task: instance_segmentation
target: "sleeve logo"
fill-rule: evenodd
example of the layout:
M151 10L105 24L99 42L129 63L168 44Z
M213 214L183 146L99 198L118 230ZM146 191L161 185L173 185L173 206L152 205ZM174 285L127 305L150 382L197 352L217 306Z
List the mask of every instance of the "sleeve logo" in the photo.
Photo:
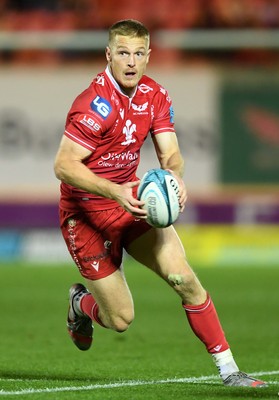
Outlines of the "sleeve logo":
M170 106L169 110L170 118L170 122L173 123L174 123L174 110L172 106Z
M82 124L86 126L90 129L96 131L94 132L98 132L101 128L101 127L98 123L93 120L91 116L85 114L82 114L78 117L77 121Z
M99 96L96 96L90 105L91 109L103 117L103 119L106 119L109 115L112 109L110 103L105 99Z

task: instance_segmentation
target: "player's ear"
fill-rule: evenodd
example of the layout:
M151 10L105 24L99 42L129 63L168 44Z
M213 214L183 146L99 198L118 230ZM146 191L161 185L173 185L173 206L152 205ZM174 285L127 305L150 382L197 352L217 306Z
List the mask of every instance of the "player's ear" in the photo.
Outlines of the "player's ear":
M109 47L107 45L105 52L107 61L110 62L111 62L111 51Z
M151 51L151 49L148 49L147 56L147 64L149 61Z

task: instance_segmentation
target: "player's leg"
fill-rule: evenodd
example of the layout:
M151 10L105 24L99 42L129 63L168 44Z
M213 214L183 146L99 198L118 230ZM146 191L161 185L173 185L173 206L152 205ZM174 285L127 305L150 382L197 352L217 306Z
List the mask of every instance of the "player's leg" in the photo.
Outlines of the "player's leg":
M134 318L134 310L132 297L121 269L118 269L110 275L101 279L94 280L86 279L86 287L79 283L75 284L70 288L69 305L67 324L68 332L75 345L81 350L88 350L91 346L93 338L93 328L92 321L96 322L101 326L112 329L118 332L122 332L126 330Z
M144 265L151 269L164 279L180 296L184 304L196 305L206 302L207 294L196 275L187 262L184 249L176 232L172 226L164 229L152 229L142 235L127 246L127 251L131 256Z
M263 386L264 382L252 378L240 372L235 362L226 339L215 308L212 300L187 262L182 244L172 226L164 229L153 229L147 232L132 242L127 248L128 253L138 261L151 269L164 279L178 294L182 300L182 304L191 327L196 336L203 342L207 350L213 357L213 359L225 384L235 386Z
M186 260L184 249L173 227L172 226L164 229L153 229L142 235L131 243L127 250L136 260L150 268L165 280L178 294L181 298L188 319L193 331L203 341L209 353L217 353L229 348L212 301L210 297L189 265ZM145 251L141 251L144 247Z
M69 333L73 341L79 349L86 350L91 347L93 333L92 320L103 326L121 332L127 329L134 317L133 301L121 267L122 256L121 235L119 231L122 225L122 219L126 212L120 208L101 212L76 214L61 212L61 229L70 253L86 283L87 288L81 284L74 284L70 289L68 318L67 323Z
M86 285L92 296L85 296L82 302L81 307L89 317L105 327L112 329L118 332L122 332L126 330L134 319L134 309L133 300L122 269L120 268L110 275L104 278L97 280L86 280Z

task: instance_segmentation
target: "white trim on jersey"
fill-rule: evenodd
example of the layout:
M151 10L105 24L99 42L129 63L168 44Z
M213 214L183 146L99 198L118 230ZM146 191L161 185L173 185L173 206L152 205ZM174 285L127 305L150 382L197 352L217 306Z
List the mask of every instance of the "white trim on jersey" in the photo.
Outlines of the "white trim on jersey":
M72 138L74 139L74 141L78 142L84 147L89 148L93 150L96 150L96 148L88 144L74 135L69 132L70 131L65 130L65 131L67 134L68 135Z
M169 128L160 128L153 130L152 131L153 134L155 134L163 132L175 132L175 129L173 128L167 127Z

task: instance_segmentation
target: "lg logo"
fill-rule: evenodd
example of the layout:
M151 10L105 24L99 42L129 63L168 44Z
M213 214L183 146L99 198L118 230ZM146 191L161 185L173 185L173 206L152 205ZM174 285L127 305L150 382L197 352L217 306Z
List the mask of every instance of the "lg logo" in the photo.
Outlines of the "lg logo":
M99 114L105 119L107 118L111 111L111 106L109 102L105 99L99 96L96 96L90 105L91 109L98 113Z

